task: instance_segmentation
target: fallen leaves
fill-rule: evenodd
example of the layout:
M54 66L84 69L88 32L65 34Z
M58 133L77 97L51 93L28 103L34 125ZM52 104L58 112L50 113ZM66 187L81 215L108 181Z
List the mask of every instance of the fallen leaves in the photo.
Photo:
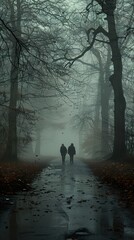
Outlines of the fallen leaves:
M0 194L13 194L18 191L26 191L31 189L30 183L31 183L37 174L39 174L43 168L48 164L44 165L43 165L32 163L21 162L5 163L1 162L3 163L0 163Z
M106 162L98 163L90 163L89 166L92 170L95 175L98 176L101 181L119 190L120 190L121 195L120 193L121 200L125 201L129 206L134 207L134 163L124 162L122 163L118 162L114 162L104 161Z

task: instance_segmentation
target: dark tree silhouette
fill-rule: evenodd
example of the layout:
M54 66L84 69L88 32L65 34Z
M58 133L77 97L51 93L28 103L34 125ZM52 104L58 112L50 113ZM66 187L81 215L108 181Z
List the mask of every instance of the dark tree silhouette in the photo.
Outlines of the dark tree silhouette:
M125 115L126 103L123 91L122 82L122 60L121 51L119 45L119 38L116 29L115 12L116 8L116 4L117 4L115 0L105 0L107 1L99 0L92 0L87 6L86 8L87 12L94 11L94 8L92 8L97 2L98 6L98 9L101 9L96 12L97 15L104 14L107 16L103 19L108 22L107 23L108 27L106 31L101 25L96 28L91 27L87 31L87 35L89 46L88 46L83 50L81 54L73 58L72 59L68 57L68 53L65 54L66 59L70 62L69 65L70 66L77 60L85 55L85 53L92 49L95 45L96 41L102 42L105 44L109 44L111 49L111 53L112 57L111 60L113 67L113 73L109 78L109 82L110 80L114 93L114 137L113 152L112 157L120 159L120 158L125 156L126 154L125 135ZM101 39L103 40L96 38L99 36L105 36Z

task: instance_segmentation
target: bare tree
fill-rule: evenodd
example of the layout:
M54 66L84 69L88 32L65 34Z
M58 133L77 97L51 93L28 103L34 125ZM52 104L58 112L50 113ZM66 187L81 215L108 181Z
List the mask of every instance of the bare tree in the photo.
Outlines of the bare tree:
M89 2L86 8L88 15L89 20L91 19L92 24L92 13L97 16L102 16L102 20L104 27L100 24L100 25L96 27L89 27L86 31L89 45L83 50L81 54L71 59L68 53L65 54L66 59L70 62L70 66L77 60L85 55L85 53L92 49L92 47L96 46L95 44L99 43L108 44L111 50L111 61L113 68L113 74L109 78L109 82L110 80L114 93L114 137L113 152L112 157L120 159L126 155L125 135L125 117L126 101L124 95L122 83L122 76L123 70L121 50L120 46L120 36L118 35L116 21L115 12L117 8L117 1L113 0L105 0L107 1L99 0L93 0ZM123 32L124 36L121 37L122 39L127 38L127 34ZM118 1L119 5L122 3ZM96 24L97 26L97 21Z
M5 153L3 158L6 159L17 160L18 132L17 126L18 120L18 114L23 113L23 118L28 112L30 115L30 109L27 109L30 104L26 104L26 99L31 99L44 98L48 99L56 93L46 94L48 89L48 91L63 93L58 84L58 77L63 77L65 73L62 61L59 63L53 61L54 57L59 49L60 41L62 42L62 36L56 34L61 33L62 20L65 19L65 13L60 9L61 3L59 0L56 5L53 1L26 1L15 0L15 1L8 0L8 1L3 2L3 14L7 7L9 11L4 20L0 19L6 35L5 41L7 46L9 60L8 64L10 71L10 82L9 101L8 122L7 143ZM24 93L24 88L27 91ZM41 90L41 96L39 95Z

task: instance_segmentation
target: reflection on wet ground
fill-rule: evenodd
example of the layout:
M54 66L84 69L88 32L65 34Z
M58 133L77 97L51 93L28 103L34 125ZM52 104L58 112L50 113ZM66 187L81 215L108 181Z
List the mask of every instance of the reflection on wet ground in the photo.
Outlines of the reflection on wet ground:
M27 192L17 195L12 206L8 209L1 212L0 219L0 239L5 240L69 240L73 239L78 240L130 240L134 239L134 217L132 213L119 205L116 195L111 195L110 190L101 184L83 162L77 160L72 166L68 163L62 166L60 161L54 160L48 168L42 172L38 179L33 184L34 190L30 192Z

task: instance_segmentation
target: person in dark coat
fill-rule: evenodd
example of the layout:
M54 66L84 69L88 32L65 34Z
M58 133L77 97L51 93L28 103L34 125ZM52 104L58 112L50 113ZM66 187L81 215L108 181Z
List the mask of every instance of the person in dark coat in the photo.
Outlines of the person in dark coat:
M68 153L70 157L70 163L73 163L73 159L75 154L76 154L76 151L73 143L71 143L71 144L68 148Z
M63 165L65 162L65 158L67 153L67 149L64 145L63 143L60 148L60 152L62 157L62 161Z

